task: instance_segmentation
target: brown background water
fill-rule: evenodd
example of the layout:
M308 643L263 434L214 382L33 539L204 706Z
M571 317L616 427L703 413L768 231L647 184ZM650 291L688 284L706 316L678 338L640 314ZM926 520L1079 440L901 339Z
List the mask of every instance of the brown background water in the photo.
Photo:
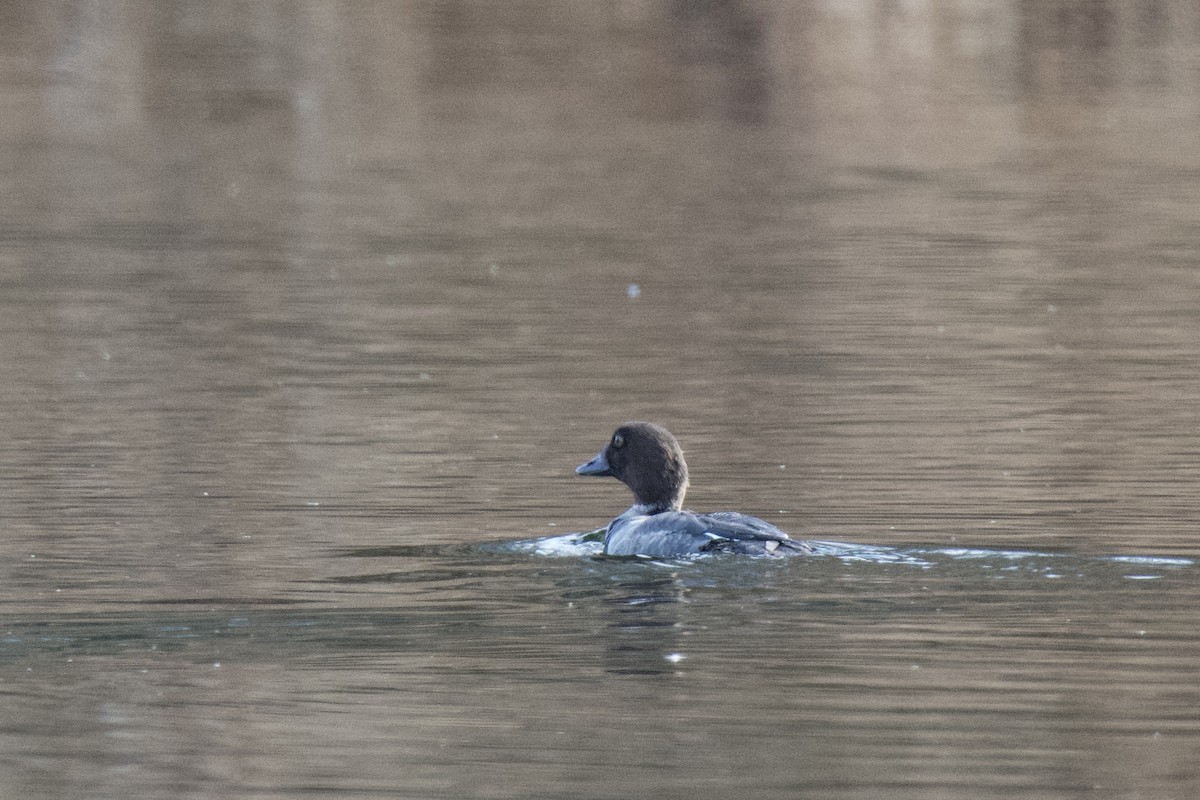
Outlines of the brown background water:
M15 797L472 797L1189 798L1200 794L1198 523L1200 508L1200 8L1191 2L900 3L644 2L37 2L0 8L0 795ZM799 536L891 548L777 563L723 559L670 566L535 555L505 544L597 527L628 503L622 486L573 476L621 420L655 418L681 436L694 475L689 505L759 513Z

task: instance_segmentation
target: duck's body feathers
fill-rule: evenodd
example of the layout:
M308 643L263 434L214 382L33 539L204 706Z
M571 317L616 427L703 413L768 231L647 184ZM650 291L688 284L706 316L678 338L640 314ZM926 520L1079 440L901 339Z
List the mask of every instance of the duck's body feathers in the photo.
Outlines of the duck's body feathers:
M604 552L608 555L634 555L669 557L690 554L720 552L759 555L805 554L812 551L807 544L791 539L786 533L760 519L735 512L718 512L702 514L686 510L670 510L652 514L642 513L635 507L611 521L604 542Z

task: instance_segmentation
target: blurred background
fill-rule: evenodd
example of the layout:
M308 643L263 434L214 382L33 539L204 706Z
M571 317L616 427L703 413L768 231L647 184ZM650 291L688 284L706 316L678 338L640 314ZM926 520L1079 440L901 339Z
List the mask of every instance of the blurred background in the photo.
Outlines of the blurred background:
M127 546L175 534L187 542L232 535L251 512L291 527L310 501L378 515L363 531L336 524L319 536L474 540L545 533L547 521L586 528L624 506L623 490L579 483L571 471L625 418L654 418L676 431L693 461L693 503L788 511L798 534L882 541L1017 543L1075 549L1191 552L1200 446L1200 271L1200 10L1191 3L751 3L679 2L7 3L3 11L0 371L10 539L98 518L121 522Z
M27 0L0 4L0 605L12 627L6 683L34 658L54 662L88 639L73 625L99 610L120 622L96 635L106 646L210 624L257 619L268 641L289 640L288 624L245 610L471 608L498 589L476 547L594 528L628 505L624 487L572 474L625 419L655 419L680 436L692 470L691 507L758 513L797 536L886 546L1000 548L1079 557L1200 555L1200 269L1200 6L1189 0L900 0L793 2L719 0L107 1ZM2 780L24 797L70 795L115 764L92 758L93 730L55 784L59 737L79 719L124 719L102 692L62 705L57 688L75 682L52 669L25 687ZM408 784L336 751L304 786L408 791L404 796L595 796L571 772L488 792L483 767L511 762L511 753L456 761L441 749ZM280 782L244 782L246 763L199 766L186 747L154 758L118 796L204 796L234 789L284 797ZM960 784L920 771L885 787L852 768L798 783L771 773L759 796L816 786L952 797ZM1160 597L1181 638L1160 652L1164 685L1190 681L1179 657L1197 607L1193 574L1179 594ZM1040 797L1092 784L1091 766L1146 764L1146 752L1117 750L1029 790ZM1200 740L1193 727L1149 796L1191 796L1200 779L1183 755ZM664 798L740 785L675 782L689 751L681 744L671 773L647 772L612 794L656 785ZM508 565L502 596L541 598L547 568ZM1109 620L1129 600L1105 583L1073 601ZM586 729L621 735L624 705L581 727L573 748L596 748ZM422 645L478 654L452 625ZM460 764L466 785L434 781L439 757ZM319 638L300 660L330 648L350 660L356 644ZM1045 589L1021 587L1020 607L1037 617ZM462 718L422 694L421 719ZM338 737L348 747L389 737L374 728ZM950 606L976 596L969 579L946 590ZM272 720L268 710L239 740L251 748ZM1053 688L1108 685L1114 676L1089 674ZM466 686L478 664L441 666ZM566 690L547 701L553 717L576 701ZM332 637L344 622L300 616ZM522 628L529 655L547 645ZM714 726L709 747L739 732ZM1010 784L974 784L976 799ZM921 765L952 757L931 747ZM29 631L68 626L43 640Z

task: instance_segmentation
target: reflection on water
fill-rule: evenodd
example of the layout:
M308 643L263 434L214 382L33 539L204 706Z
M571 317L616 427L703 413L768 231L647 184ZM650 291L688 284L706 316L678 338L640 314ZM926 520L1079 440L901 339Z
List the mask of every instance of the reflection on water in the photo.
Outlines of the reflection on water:
M839 795L925 797L934 791L1002 797L1016 781L1029 796L1094 796L1097 785L1116 795L1193 781L1196 724L1179 706L1191 698L1196 566L1164 559L1147 564L1029 553L924 551L923 564L829 556L785 560L715 557L675 566L620 559L557 559L518 554L434 550L388 557L346 554L335 566L346 576L387 564L391 575L311 583L303 588L317 605L151 607L10 620L0 647L9 694L6 735L26 752L56 753L54 783L36 758L17 758L33 795L77 795L98 781L130 796L168 796L182 782L220 792L243 786L276 786L285 794L354 791L448 796L545 796L576 785L601 798L691 790L721 794L752 783L766 795L784 797L798 787L831 783Z
M907 3L575 2L132 3L10 2L0 15L0 525L0 686L4 687L0 795L26 797L331 796L365 793L426 797L699 796L956 797L1195 796L1197 599L1200 361L1200 145L1197 11L1186 2ZM722 559L660 564L600 559L570 538L623 510L624 490L576 481L572 469L615 424L636 417L662 421L685 442L697 509L739 508L821 544L823 556L780 563Z

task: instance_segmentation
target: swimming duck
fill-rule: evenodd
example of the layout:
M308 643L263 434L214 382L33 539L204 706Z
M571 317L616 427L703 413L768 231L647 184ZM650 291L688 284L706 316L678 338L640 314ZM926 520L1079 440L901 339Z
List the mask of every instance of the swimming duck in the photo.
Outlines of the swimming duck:
M681 509L688 482L688 471L681 447L675 437L660 425L641 421L627 423L617 429L604 449L592 459L576 469L577 474L587 476L612 476L623 482L634 494L634 505L610 522L604 540L604 554L670 557L703 553L724 552L774 556L807 554L813 551L807 543L791 539L786 533L762 519L736 512L701 514Z

